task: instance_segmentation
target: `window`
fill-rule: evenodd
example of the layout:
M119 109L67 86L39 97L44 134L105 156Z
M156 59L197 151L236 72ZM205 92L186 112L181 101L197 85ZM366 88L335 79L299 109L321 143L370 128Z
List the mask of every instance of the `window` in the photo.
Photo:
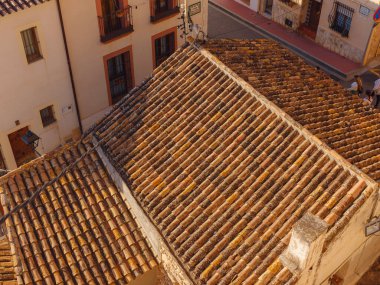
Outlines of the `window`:
M348 37L349 32L350 30L354 9L351 8L337 1L335 1L333 7L333 9L329 16L330 28L335 31L339 33L344 37Z
M157 67L164 61L172 54L174 53L175 49L175 32L171 32L161 37L155 39L154 42L154 47L155 63L155 67Z
M43 126L44 127L46 127L50 125L55 122L56 122L55 116L54 115L53 106L50 106L45 108L41 110L40 109L40 114Z
M132 89L132 77L131 64L130 53L131 52L127 51L111 58L107 60L107 67L109 87L110 90L111 104L115 104L125 95Z
M151 21L154 22L161 19L178 13L179 11L177 0L155 0L151 1L152 8L151 15Z
M42 55L40 49L37 33L36 27L35 27L28 29L21 32L22 39L27 59L27 60L29 64L38 60L42 58Z

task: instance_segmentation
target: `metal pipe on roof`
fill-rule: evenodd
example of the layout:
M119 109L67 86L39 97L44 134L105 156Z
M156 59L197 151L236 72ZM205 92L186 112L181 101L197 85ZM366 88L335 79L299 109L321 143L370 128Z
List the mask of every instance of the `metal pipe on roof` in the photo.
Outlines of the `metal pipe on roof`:
M70 78L75 105L76 112L78 119L79 126L81 134L83 134L83 128L81 120L80 112L79 107L76 90L73 74L72 69L70 57L68 47L66 35L63 20L61 7L60 2L60 0L56 0L57 6L57 8L59 16L60 24L64 43L66 56L69 70Z

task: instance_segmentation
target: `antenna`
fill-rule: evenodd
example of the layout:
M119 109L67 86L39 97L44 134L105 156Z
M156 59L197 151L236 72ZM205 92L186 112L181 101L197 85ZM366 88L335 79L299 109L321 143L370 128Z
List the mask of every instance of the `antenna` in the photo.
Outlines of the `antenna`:
M178 29L183 31L182 33L179 37L184 38L186 43L187 43L187 36L192 32L196 33L195 34L195 40L196 42L201 34L203 37L203 42L205 41L206 37L205 33L202 31L202 27L198 24L194 24L192 19L191 17L191 13L189 9L188 2L187 0L182 0L182 2L180 6L181 13L181 17L178 19L182 20L182 24L178 25Z

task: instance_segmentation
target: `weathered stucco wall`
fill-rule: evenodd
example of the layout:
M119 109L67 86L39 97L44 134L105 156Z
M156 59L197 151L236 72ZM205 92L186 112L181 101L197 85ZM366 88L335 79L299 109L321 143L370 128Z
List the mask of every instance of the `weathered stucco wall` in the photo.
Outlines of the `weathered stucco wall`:
M273 20L285 26L287 26L285 22L287 19L292 21L292 29L298 29L302 22L302 19L304 19L306 11L305 6L307 1L303 0L295 0L287 4L279 0L275 0L273 4L272 17Z
M377 7L376 3L373 1L364 1L340 0L340 2L354 9L351 26L348 37L344 37L340 34L330 29L329 16L333 8L334 1L323 1L322 9L316 40L319 44L347 58L359 63L363 62L373 23L372 19L374 11ZM372 10L368 16L362 15L359 11L361 4Z

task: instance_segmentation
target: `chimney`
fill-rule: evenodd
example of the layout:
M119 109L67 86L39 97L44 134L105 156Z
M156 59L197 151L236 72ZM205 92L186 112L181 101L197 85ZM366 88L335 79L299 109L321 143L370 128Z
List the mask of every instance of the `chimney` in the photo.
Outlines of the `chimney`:
M316 270L322 253L323 245L325 240L328 227L328 224L320 218L309 213L306 213L293 227L291 234L291 238L288 247L280 257L282 264L290 270L295 275L299 276L299 284L314 284Z

